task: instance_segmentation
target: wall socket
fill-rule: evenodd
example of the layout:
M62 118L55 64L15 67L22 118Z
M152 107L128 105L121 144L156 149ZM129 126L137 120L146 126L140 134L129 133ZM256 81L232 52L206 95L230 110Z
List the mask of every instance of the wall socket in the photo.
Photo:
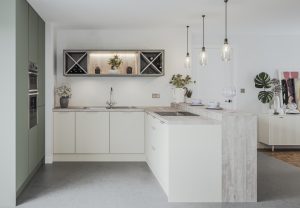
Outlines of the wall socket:
M160 93L152 93L152 98L160 98Z
M240 91L240 93L244 93L243 94L246 92L245 88L241 88Z

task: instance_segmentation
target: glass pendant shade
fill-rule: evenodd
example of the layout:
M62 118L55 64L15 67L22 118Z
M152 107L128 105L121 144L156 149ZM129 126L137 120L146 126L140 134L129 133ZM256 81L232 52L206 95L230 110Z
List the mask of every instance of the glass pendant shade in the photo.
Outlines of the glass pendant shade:
M186 39L187 37L186 41L187 40L186 44L187 50L185 60L184 65L186 69L190 69L191 67L191 58L189 52L189 26L186 26Z
M228 23L227 12L227 6L228 0L224 0L225 4L225 37L224 44L222 48L222 60L227 63L231 61L232 51L230 46L228 42L227 33L227 26L228 28L227 23Z
M202 38L203 36L203 41L202 50L200 54L200 65L202 66L206 66L207 64L207 55L205 45L205 22L204 18L205 20L205 15L202 15L203 23L203 34Z
M231 53L232 51L230 45L229 45L227 40L226 39L222 48L222 60L225 62L229 62L231 59L231 55L232 57Z
M189 54L187 54L185 60L185 64L184 64L186 69L190 69L191 67L191 58Z
M207 64L207 54L205 48L203 47L201 52L200 55L200 65L202 66L206 66Z

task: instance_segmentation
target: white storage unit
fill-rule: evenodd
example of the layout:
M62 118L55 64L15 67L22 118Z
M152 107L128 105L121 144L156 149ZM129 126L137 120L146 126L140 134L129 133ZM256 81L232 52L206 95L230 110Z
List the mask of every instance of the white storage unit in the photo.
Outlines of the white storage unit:
M266 114L264 114L259 116L258 123L258 141L264 144L273 146L273 148L277 145L287 145L285 146L294 145L300 145L300 116L298 115L286 115L282 116Z
M222 202L222 146L221 124L186 125L182 124L168 124L156 117L150 113L146 113L145 118L145 139L146 159L149 166L167 195L169 202Z
M76 153L109 153L109 112L76 112Z
M110 112L110 153L144 153L144 112Z
M54 153L75 153L75 112L55 112L54 115Z
M168 179L169 167L169 150L168 146L169 144L168 129L168 125L164 122L157 119L148 113L145 113L145 138L146 146L145 144L146 152L146 159L149 166L156 177L160 183L166 194L168 195L169 191L168 187L169 187Z
M54 161L145 161L144 146L144 111L90 111L76 111L63 110L59 111L54 111L54 147L53 154Z

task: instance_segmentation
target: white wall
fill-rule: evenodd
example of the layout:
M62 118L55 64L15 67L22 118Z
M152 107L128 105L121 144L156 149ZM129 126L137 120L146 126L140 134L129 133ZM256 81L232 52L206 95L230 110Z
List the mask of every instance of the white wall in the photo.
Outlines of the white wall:
M192 76L196 79L196 83L193 89L194 89L193 98L201 99L204 104L205 104L211 101L220 102L223 107L234 107L228 105L224 102L226 98L222 94L224 88L230 87L234 85L234 75L235 53L233 53L233 57L231 62L227 63L223 62L221 58L221 52L223 36L210 35L206 38L205 45L208 59L208 63L206 66L202 66L199 64L201 49L202 51L202 35L197 34L193 34L192 43L192 64L193 62L192 71ZM234 45L231 47L234 49Z
M0 107L0 124L1 128L0 145L0 162L1 166L0 173L0 207L14 207L16 200L16 175L15 171L16 159L16 132L16 120L15 122L16 114L16 74L16 2L11 0L2 0L0 3L0 43L2 50L0 50L1 64L0 89L2 89Z
M104 105L108 99L110 86L114 87L114 98L118 105L135 105L139 106L160 105L169 105L172 99L171 87L168 83L172 74L179 73L185 74L190 72L184 69L185 43L185 30L142 29L140 30L58 30L57 35L56 49L57 61L56 68L57 72L56 81L58 86L64 83L70 83L74 94L70 101L70 106L95 106ZM162 77L155 78L135 77L137 78L127 77L118 78L82 77L72 78L63 76L63 49L165 49L165 68L166 74ZM152 93L160 93L160 99L152 99Z
M240 110L251 112L260 112L263 108L263 104L256 98L259 90L254 87L254 77L259 73L263 71L268 73L272 77L277 78L277 70L300 70L300 56L299 52L300 44L300 36L292 36L288 35L276 36L267 35L269 36L256 35L254 36L249 36L235 37L235 41L237 46L235 53L237 62L235 67L236 75L236 85L238 89L245 88L246 90L246 94L238 94L237 99L237 105Z
M259 90L254 87L254 77L261 72L267 72L273 78L278 78L277 70L300 70L300 60L299 56L300 40L300 36L282 35L278 36L272 35L238 35L229 37L233 48L233 60L228 64L224 64L221 60L220 54L222 43L222 37L209 36L207 41L208 61L208 65L204 68L199 65L198 58L202 44L201 35L193 38L193 44L192 42L194 62L192 73L194 77L197 77L197 83L194 90L197 96L206 102L213 100L221 102L225 100L222 94L222 89L229 85L235 86L237 90L237 95L234 99L234 104L237 109L243 111L257 113L262 112L265 107L257 98ZM245 94L239 93L242 88L246 90Z

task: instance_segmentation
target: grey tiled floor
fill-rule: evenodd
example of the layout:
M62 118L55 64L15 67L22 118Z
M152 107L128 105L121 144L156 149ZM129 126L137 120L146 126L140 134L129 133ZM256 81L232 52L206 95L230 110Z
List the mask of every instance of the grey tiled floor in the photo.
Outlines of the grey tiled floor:
M18 207L23 208L232 208L300 208L300 169L273 158L262 153L258 153L258 197L260 202L256 203L239 203L235 204L229 203L225 204L215 203L168 203L167 198L149 169L146 163L56 163L52 165L46 165L41 169L18 199Z

